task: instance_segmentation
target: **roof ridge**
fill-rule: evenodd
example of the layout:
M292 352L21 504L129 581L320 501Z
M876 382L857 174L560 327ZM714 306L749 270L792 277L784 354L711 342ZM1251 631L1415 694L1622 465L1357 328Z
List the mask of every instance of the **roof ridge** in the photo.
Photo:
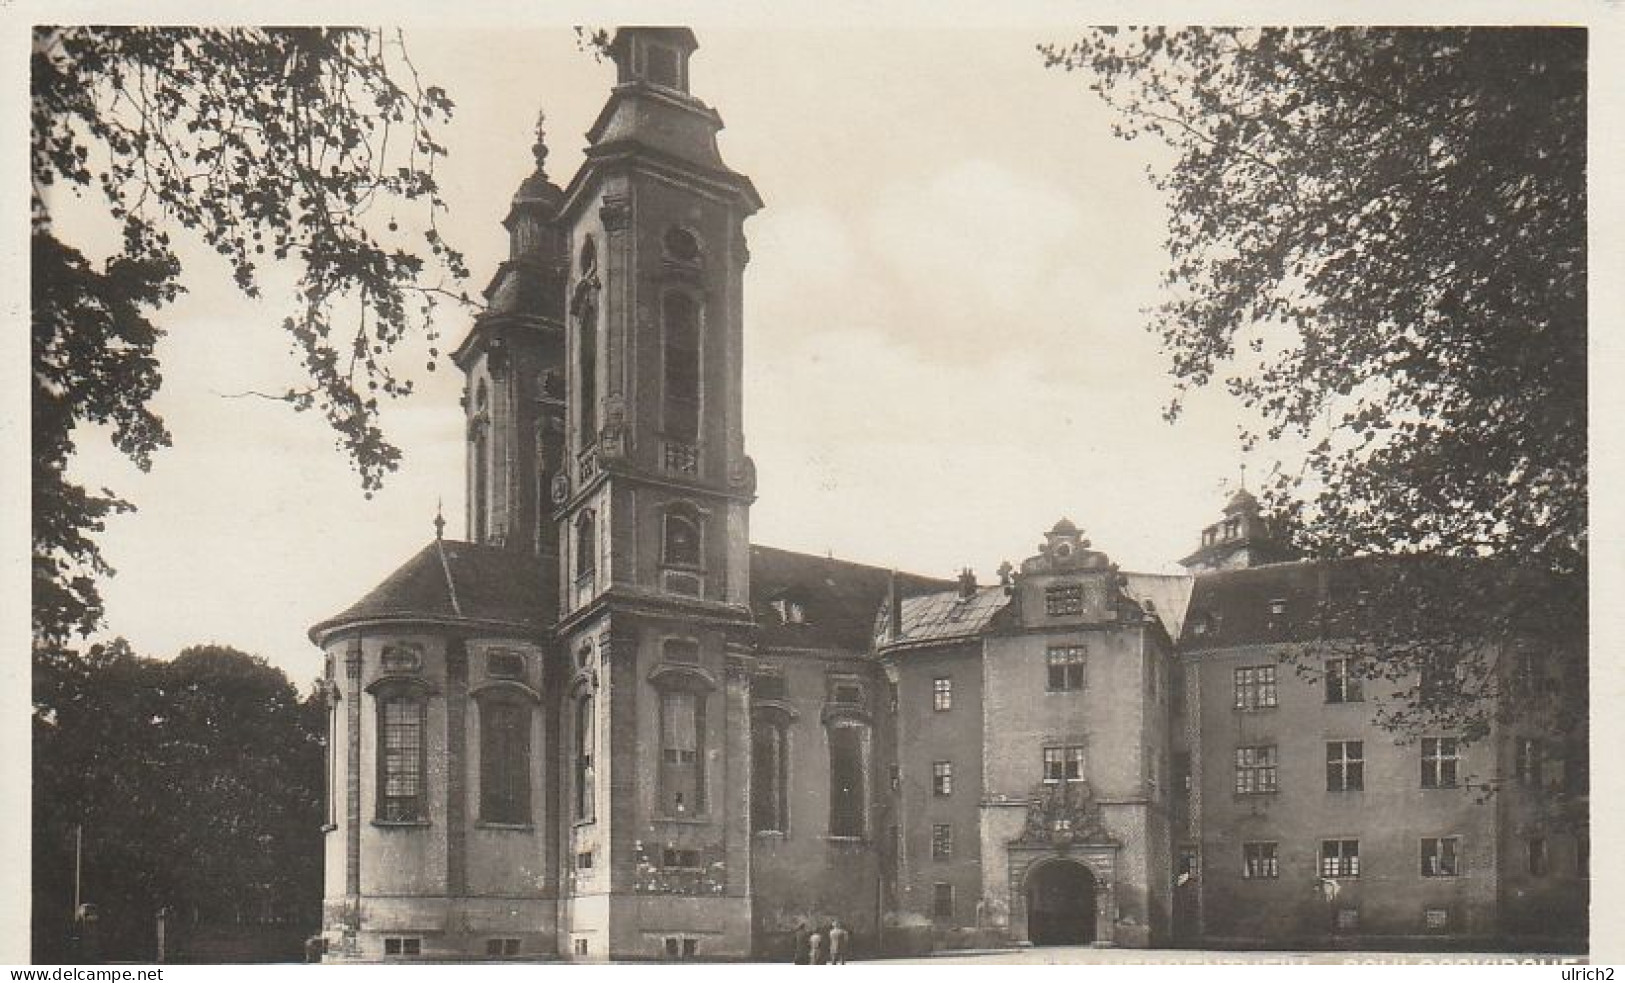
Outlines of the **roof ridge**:
M459 617L464 616L457 594L454 579L442 539L436 538L435 543L442 569L445 575L448 593L453 611Z

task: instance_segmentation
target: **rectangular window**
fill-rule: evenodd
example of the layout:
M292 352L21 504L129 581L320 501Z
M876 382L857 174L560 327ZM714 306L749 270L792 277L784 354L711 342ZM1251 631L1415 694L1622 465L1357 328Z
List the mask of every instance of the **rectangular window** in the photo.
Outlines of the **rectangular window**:
M893 791L899 791L901 786L901 774L900 765L896 764L889 765L889 774L890 786Z
M1325 702L1330 703L1350 703L1363 701L1363 687L1361 679L1354 670L1354 660L1346 658L1337 658L1327 660L1325 674Z
M1326 743L1327 791L1358 791L1363 789L1363 741L1342 741Z
M1237 747L1235 754L1235 791L1239 794L1262 794L1278 792L1278 762L1276 745Z
M1350 908L1344 908L1337 911L1336 922L1336 928L1339 932L1350 933L1357 932L1359 928L1359 914L1358 909Z
M1449 925L1448 910L1440 908L1429 908L1424 911L1424 927L1430 931L1442 931L1447 930Z
M1177 873L1182 876L1194 877L1199 875L1200 869L1200 856L1198 848L1193 845L1184 845L1179 848L1178 857Z
M1234 707L1239 710L1252 711L1277 706L1277 691L1276 666L1255 666L1234 669Z
M952 679L948 677L938 677L933 680L933 707L935 711L946 711L952 709Z
M668 437L691 442L698 439L700 401L701 373L699 317L694 301L684 293L667 294L663 304L665 325L664 378L664 432Z
M692 849L664 848L662 852L662 866L666 868L695 869L700 868L699 851Z
M1422 838L1421 843L1421 876L1426 877L1456 877L1459 872L1459 837L1446 837L1442 838Z
M590 851L583 851L576 854L576 869L581 870L593 869L594 864L594 854Z
M1421 743L1422 754L1421 763L1421 787L1426 788L1452 788L1457 785L1458 767L1458 741L1453 738L1422 738Z
M1543 750L1539 741L1531 738L1517 738L1515 752L1515 770L1518 784L1526 788L1536 788L1541 786Z
M1546 838L1536 837L1527 840L1527 864L1529 876L1540 877L1545 876L1549 873L1547 843Z
M1074 691L1083 689L1085 665L1086 648L1082 646L1050 647L1047 652L1048 691Z
M933 916L939 918L953 918L954 900L953 885L946 883L935 883L933 887Z
M384 942L385 956L421 956L421 939L416 937L385 937Z
M1084 593L1082 583L1063 583L1048 587L1045 592L1046 614L1051 617L1077 615L1082 614L1084 610Z
M424 756L423 735L423 702L412 695L386 698L381 706L382 753L380 757L380 779L381 793L377 818L385 822L415 822L424 818L422 809Z
M510 957L518 955L520 951L520 938L492 938L487 940L486 947L486 956L491 957Z
M577 938L573 940L573 955L584 956L589 954L589 944L587 939L583 938Z
M830 759L830 815L829 832L830 836L860 838L867 836L866 774L867 760L867 728L838 722L826 729Z
M662 737L661 798L666 814L678 816L703 813L705 808L704 793L703 755L701 749L704 713L703 695L689 690L667 689L660 693Z
M1278 877L1277 842L1251 842L1243 844L1243 879L1273 879Z
M952 855L952 832L950 824L934 824L932 828L932 857L936 860L943 860L950 859Z
M1082 781L1084 777L1084 750L1082 746L1059 746L1043 748L1044 782L1049 783Z
M1320 875L1325 878L1358 877L1360 872L1359 867L1359 841L1354 839L1322 841L1320 852Z
M938 796L948 796L952 794L952 763L947 761L938 761L933 763L933 793Z
M481 819L487 823L526 825L531 821L530 782L531 721L532 711L528 705L485 699L478 704L481 732Z

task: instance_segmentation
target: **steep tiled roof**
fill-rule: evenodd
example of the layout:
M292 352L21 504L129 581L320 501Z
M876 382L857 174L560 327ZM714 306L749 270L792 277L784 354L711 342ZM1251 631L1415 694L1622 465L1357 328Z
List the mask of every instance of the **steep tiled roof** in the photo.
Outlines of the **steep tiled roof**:
M538 558L521 552L465 542L435 539L354 605L310 629L313 640L335 628L362 621L402 621L419 620L506 623L523 630L545 629L553 619L553 594Z
M760 643L771 647L843 649L856 652L869 651L876 612L883 606L888 595L892 573L887 569L819 556L755 545L751 547L751 604L760 629ZM897 577L900 592L905 594L939 591L952 582L900 572ZM781 599L800 604L805 620L800 624L786 624L772 604Z
M1002 586L979 587L967 597L957 589L903 598L901 605L901 637L894 637L891 630L891 611L884 605L874 623L874 641L877 646L903 646L935 643L974 636L983 632L995 616L1006 607L1010 599Z

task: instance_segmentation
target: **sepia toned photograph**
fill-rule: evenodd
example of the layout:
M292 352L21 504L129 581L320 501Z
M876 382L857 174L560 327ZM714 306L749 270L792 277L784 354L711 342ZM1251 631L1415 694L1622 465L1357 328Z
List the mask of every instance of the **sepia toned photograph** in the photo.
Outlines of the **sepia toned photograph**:
M1588 231L1591 27L1551 25L1111 27L1069 22L710 23L398 27L61 25L30 23L31 799L26 960L36 963L1081 963L1447 954L1585 961L1592 946Z

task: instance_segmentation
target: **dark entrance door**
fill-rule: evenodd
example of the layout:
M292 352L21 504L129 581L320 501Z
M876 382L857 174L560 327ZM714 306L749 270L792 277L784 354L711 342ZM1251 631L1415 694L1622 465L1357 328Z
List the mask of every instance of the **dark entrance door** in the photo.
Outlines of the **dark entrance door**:
M1096 884L1093 876L1086 866L1070 861L1054 861L1040 866L1029 875L1027 889L1028 938L1034 945L1069 945L1088 944L1095 940L1096 918Z

